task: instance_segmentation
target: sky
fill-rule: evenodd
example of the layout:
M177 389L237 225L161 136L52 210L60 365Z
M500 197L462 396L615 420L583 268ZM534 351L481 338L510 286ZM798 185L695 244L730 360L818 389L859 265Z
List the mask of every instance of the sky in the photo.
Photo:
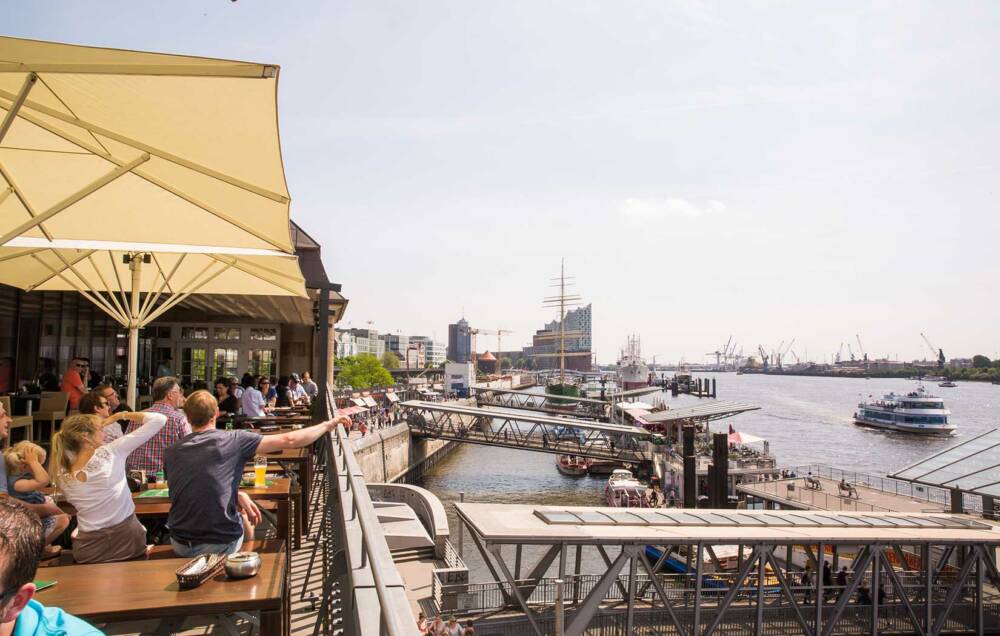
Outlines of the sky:
M930 358L921 331L949 356L1000 355L998 280L997 150L1000 146L999 4L986 2L591 2L583 0L284 2L257 0L5 1L0 10L5 35L279 64L279 125L293 219L322 244L326 269L351 301L343 325L447 338L447 325L464 315L475 328L511 330L503 349L529 344L532 333L556 315L541 305L562 258L584 301L593 303L593 342L601 363L613 362L629 334L639 334L647 360L703 362L731 336L745 354L795 339L794 353L822 362L859 335L871 357ZM490 336L478 348L496 348Z

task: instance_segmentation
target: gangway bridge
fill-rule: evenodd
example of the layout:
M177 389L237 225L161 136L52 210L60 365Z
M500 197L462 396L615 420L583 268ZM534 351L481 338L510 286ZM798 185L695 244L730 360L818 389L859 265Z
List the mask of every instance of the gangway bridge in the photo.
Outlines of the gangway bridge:
M509 411L414 400L400 403L406 421L414 435L483 445L522 449L560 455L564 454L625 463L642 463L652 459L651 433L641 428L627 425L603 423L568 417L560 417L525 411Z
M662 386L651 386L620 392L608 392L604 399L582 397L564 398L536 392L484 387L470 387L478 406L488 406L531 411L554 414L561 414L607 421L610 417L614 404L662 391ZM575 403L575 408L570 409L568 402Z

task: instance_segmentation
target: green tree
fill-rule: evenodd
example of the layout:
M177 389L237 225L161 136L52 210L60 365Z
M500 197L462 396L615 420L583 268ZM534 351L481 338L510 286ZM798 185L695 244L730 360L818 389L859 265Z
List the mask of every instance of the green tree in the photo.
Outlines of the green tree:
M390 370L399 369L401 360L398 355L391 351L386 351L381 358L381 363L384 368Z
M973 355L973 367L979 369L985 369L991 367L991 361L988 357L981 355Z
M507 357L502 357L500 361L500 370L512 368L513 364L511 358Z
M337 386L349 386L356 389L368 389L374 386L391 386L394 382L392 376L382 365L377 357L372 354L361 354L357 356L352 356L338 359L335 364L341 369L336 379Z

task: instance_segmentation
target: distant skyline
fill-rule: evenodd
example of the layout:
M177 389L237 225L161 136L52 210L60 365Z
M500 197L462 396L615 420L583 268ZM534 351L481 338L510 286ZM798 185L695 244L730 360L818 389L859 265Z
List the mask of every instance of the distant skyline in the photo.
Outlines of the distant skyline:
M629 334L640 334L647 359L703 362L732 335L746 353L796 338L795 352L820 361L859 334L871 357L930 358L921 331L950 357L1000 356L997 248L1000 226L995 186L1000 142L1000 86L995 82L1000 5L984 2L711 3L651 0L630 3L518 0L499 2L265 2L190 0L168 2L39 0L5 5L5 34L47 40L268 62L280 65L279 118L293 219L322 244L327 271L351 301L342 327L376 327L447 339L447 325L463 315L477 328L513 330L503 348L528 345L535 330L557 317L541 305L563 256L585 303L593 303L593 341L601 363L612 362Z

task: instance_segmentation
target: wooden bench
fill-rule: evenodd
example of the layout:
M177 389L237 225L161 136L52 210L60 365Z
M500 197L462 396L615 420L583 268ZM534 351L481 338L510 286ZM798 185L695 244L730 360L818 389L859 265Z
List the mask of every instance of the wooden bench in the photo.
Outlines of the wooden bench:
M842 481L838 483L838 489L841 495L849 498L853 498L860 499L860 496L855 486Z
M817 477L808 476L804 478L807 488L820 491L824 489L821 482Z

